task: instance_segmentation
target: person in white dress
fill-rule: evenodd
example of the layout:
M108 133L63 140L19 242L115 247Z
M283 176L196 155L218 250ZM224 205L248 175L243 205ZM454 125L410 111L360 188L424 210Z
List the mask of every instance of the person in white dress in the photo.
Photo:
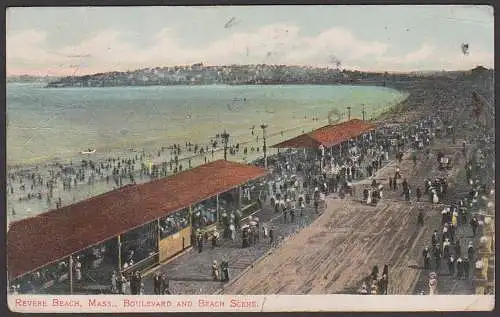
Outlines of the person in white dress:
M80 263L78 256L75 262L75 277L76 281L81 281L82 277L82 266L81 261Z
M437 274L433 272L432 272L429 277L429 295L437 295L437 283L438 285Z
M117 288L117 276L116 271L113 271L111 278L111 289L112 293L117 293L118 289Z
M125 295L127 294L127 284L128 282L124 275L122 273L121 278L121 293Z

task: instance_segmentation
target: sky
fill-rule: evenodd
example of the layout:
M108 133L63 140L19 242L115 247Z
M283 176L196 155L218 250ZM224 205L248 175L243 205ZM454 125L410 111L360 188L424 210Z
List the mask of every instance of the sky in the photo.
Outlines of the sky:
M440 70L466 70L479 65L494 67L494 26L493 7L485 6L444 5L414 6L312 6L230 6L194 7L42 7L7 8L6 61L7 75L66 76L112 71L124 71L150 67L159 67L200 63L207 65L254 64L275 64L337 67L338 60L341 68L357 70L398 72ZM466 42L469 46L468 54L463 54L461 47Z

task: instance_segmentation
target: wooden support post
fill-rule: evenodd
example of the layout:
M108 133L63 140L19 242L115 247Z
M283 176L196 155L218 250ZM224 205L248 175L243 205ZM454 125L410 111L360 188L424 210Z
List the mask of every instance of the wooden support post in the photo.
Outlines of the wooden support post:
M189 205L189 224L192 228L193 223L192 222L192 205Z
M160 243L161 237L160 222L160 218L158 218L157 221L157 247L159 253L160 251Z
M122 271L122 258L121 237L119 234L117 237L118 256L118 269L121 274Z
M239 211L241 208L241 186L238 186L238 196L237 207Z
M217 193L216 198L216 202L217 218L217 223L219 223L220 219L220 214L219 199L219 193Z
M71 255L70 254L69 259L68 273L69 281L69 292L71 296L73 293L73 256Z

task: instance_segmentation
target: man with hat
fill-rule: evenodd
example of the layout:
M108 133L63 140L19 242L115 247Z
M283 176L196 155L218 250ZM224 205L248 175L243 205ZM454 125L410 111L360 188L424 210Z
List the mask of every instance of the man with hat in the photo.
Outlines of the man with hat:
M431 257L430 252L427 246L426 246L423 251L422 256L423 254L424 269L426 270L430 269L430 259Z
M463 278L464 274L463 265L463 261L461 257L457 255L458 257L457 261L456 262L457 268L457 272L456 276L459 280Z
M434 248L434 255L435 261L436 271L439 271L440 269L441 260L442 256L442 253L440 248L439 245L436 245Z
M203 249L203 237L201 232L202 231L198 232L197 240L198 252L201 253Z
M455 273L455 259L453 255L450 255L448 262L449 274L453 277Z
M432 235L432 246L435 247L439 244L439 239L438 235L437 230L434 230L433 234Z
M423 211L421 210L419 210L417 222L419 226L424 226L424 218Z
M476 217L477 216L473 216L470 222L471 226L472 226L473 234L474 238L476 236L476 232L479 224L479 222Z
M153 282L154 286L154 291L155 295L159 295L161 294L162 282L162 277L160 272L156 272L154 276Z
M463 266L464 276L467 281L469 278L470 263L468 258L466 256L463 260Z
M473 261L474 257L474 250L473 243L471 240L468 245L468 249L467 251L469 260L472 261Z
M229 281L228 266L228 262L224 259L223 259L220 266L221 268L221 281L225 282Z
M170 294L169 285L169 281L168 277L166 273L162 273L164 274L161 276L162 285L161 283L161 293L164 295L168 295Z

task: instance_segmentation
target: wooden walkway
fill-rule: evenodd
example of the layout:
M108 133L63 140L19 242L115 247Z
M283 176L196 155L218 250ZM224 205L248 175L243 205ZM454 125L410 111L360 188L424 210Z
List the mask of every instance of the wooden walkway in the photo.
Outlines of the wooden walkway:
M356 292L375 264L381 270L384 264L389 264L389 294L413 294L422 275L422 249L429 244L432 232L439 227L443 205L433 205L427 202L416 203L414 196L410 202L405 202L399 191L384 191L384 199L375 207L360 204L358 196L343 200L328 198L328 208L311 226L303 230L281 248L261 261L236 280L225 286L224 294L310 294L351 293ZM443 172L438 170L436 156L437 150L455 152L442 140L433 146L433 156L427 160L422 157L415 167L408 154L401 164L391 163L377 173L376 179L387 179L394 174L396 164L400 168L402 177L407 179L414 194L416 186L423 188L423 179L445 173L451 178L457 177L459 169L464 168L463 157L452 152L457 159L454 169ZM357 196L362 195L362 189L370 184L372 180L365 180L355 184ZM417 226L417 215L421 209L424 214L424 226ZM465 184L465 178L456 180ZM453 192L453 184L448 191Z

